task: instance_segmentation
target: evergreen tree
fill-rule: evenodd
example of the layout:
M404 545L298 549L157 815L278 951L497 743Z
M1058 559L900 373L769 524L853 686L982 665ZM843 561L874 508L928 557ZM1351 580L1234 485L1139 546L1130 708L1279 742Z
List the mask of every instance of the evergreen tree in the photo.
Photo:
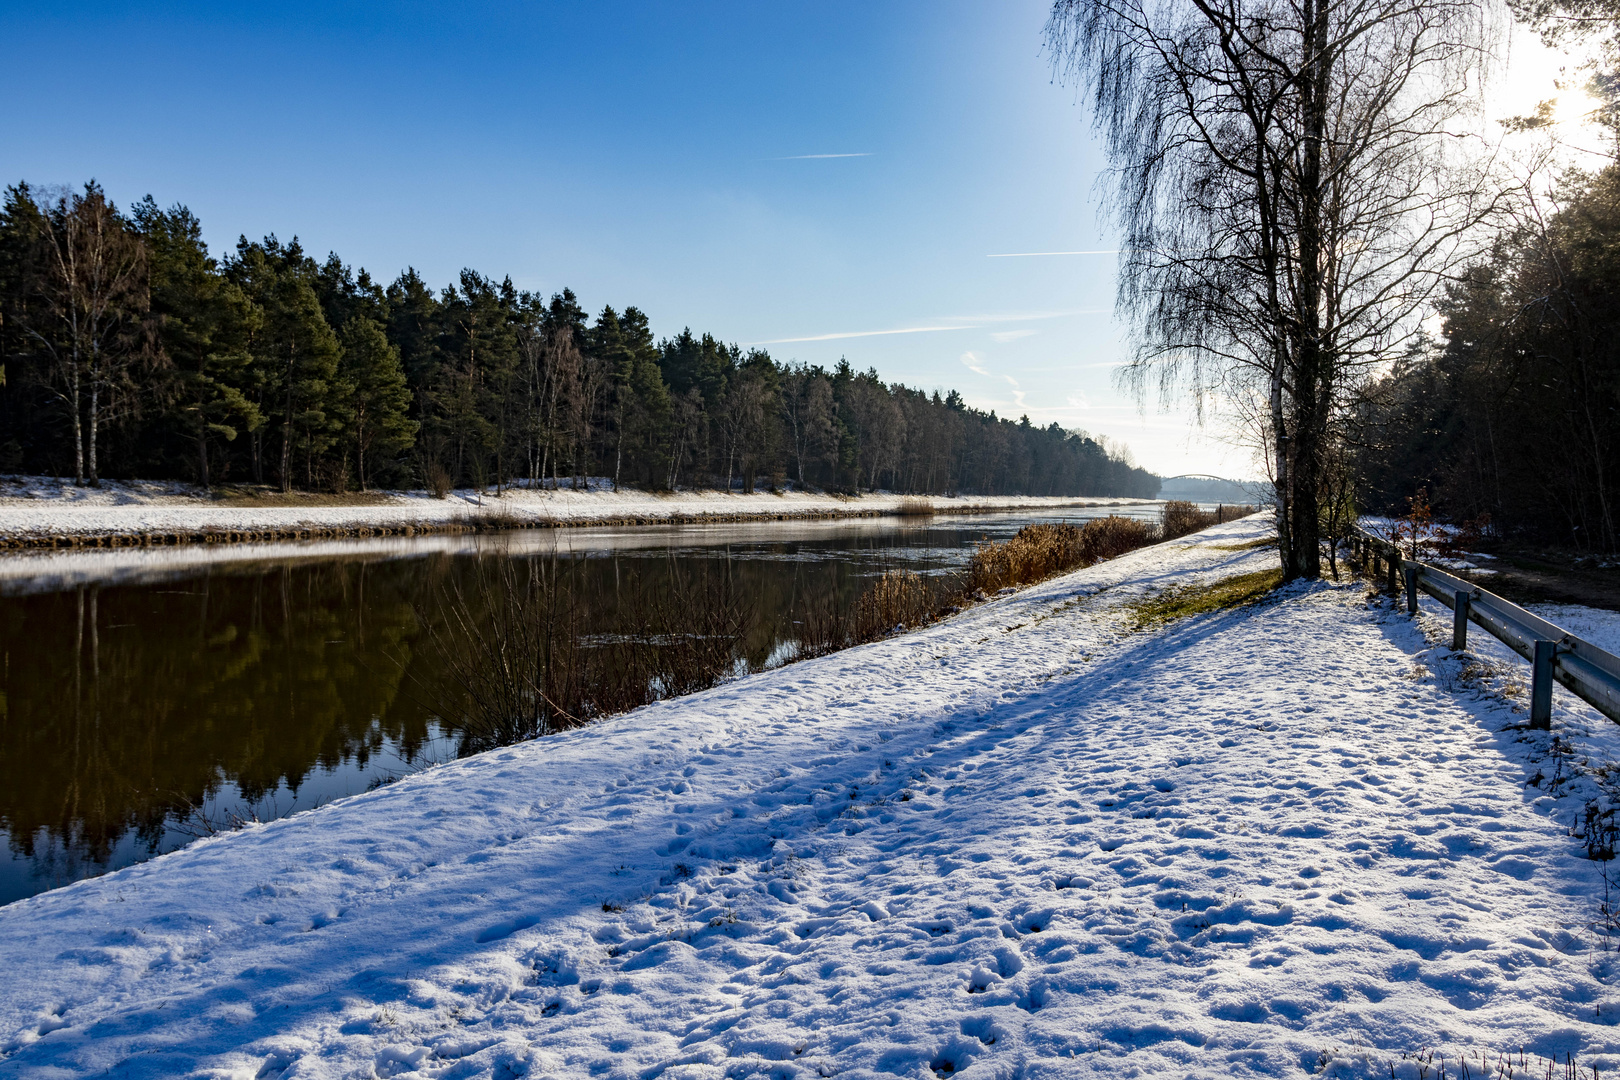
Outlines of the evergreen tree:
M31 186L25 182L7 188L0 212L0 469L17 470L30 463L56 472L68 455L65 442L59 438L63 426L55 422L58 404L49 387L44 357L28 328L35 319L38 300L34 286L39 276L38 262L46 222Z
M350 319L341 332L342 358L339 367L339 383L349 394L347 438L355 453L356 476L361 490L366 490L379 472L390 473L394 457L414 445L418 424L408 416L412 398L398 351L388 340L382 326L372 318L361 316Z
M659 353L646 315L634 306L626 308L619 322L627 368L623 376L624 405L620 415L623 435L621 447L628 456L631 471L643 484L662 485L666 471L672 403L658 363ZM616 461L615 486L618 475Z
M850 491L1153 495L1157 479L1085 435L969 408L958 393L928 395L841 363L832 371L780 364L764 350L748 351L689 329L658 343L642 310L605 307L592 325L574 292L565 288L545 298L468 270L439 294L409 268L385 289L334 253L317 265L296 242L242 240L222 265L211 259L195 215L145 199L126 223L95 186L48 201L24 183L8 190L0 218L0 469L97 475L99 431L118 441L119 469L212 482L247 472L256 482L330 490L425 479L436 489L460 482L503 484L517 477L601 476L654 488L759 481ZM115 289L49 267L84 256L117 270ZM97 254L86 247L98 221L110 242ZM91 314L101 322L87 337L72 316Z
M248 340L255 368L247 396L269 421L254 432L252 457L255 480L263 484L266 473L266 432L278 443L275 476L283 491L290 491L294 482L295 450L302 457L303 479L309 487L317 486L317 461L334 445L346 419L347 396L336 382L340 347L314 290L315 268L296 240L284 246L273 235L256 244L242 238L226 274L263 313L263 319Z
M200 221L184 206L177 205L163 212L150 195L134 207L132 217L148 251L152 312L157 318L158 343L170 366L171 416L192 448L196 479L205 489L211 484L210 447L212 440L235 441L241 430L256 431L264 422L264 414L244 393L252 360L247 341L262 327L262 313L250 302L239 287L226 279L202 241Z
M457 482L469 482L481 487L492 479L499 482L504 473L504 451L516 423L507 396L517 370L517 341L512 318L518 300L509 280L499 285L471 270L462 270L457 287L446 288L440 299L439 364L427 393L428 407L423 426L432 435L430 451Z

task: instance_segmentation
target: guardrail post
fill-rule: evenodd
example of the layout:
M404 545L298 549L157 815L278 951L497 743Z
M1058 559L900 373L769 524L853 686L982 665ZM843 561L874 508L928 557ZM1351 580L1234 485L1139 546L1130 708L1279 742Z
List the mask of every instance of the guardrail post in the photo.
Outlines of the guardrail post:
M1407 599L1407 610L1409 615L1416 615L1418 608L1418 568L1414 566L1406 566L1404 570L1404 575Z
M1401 565L1401 557L1398 547L1391 545L1387 557L1387 591L1393 596L1398 597Z
M1467 644L1468 625L1471 611L1471 594L1458 589L1454 598L1453 640L1451 649L1458 652L1466 650Z
M1553 663L1558 643L1548 640L1535 640L1534 645L1530 716L1531 729L1550 730L1553 680Z

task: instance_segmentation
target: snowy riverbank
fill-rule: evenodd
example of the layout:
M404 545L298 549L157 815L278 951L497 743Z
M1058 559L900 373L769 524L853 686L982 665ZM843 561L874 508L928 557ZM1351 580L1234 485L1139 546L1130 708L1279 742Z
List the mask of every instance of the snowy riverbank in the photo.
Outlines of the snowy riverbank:
M1271 568L1274 551L1241 547L1267 529L1251 518L1053 580L916 633L762 674L568 734L441 767L322 810L199 844L147 864L0 908L0 1073L28 1076L456 1077L985 1076L1385 1076L1402 1051L1574 1053L1589 1067L1620 1068L1620 992L1594 923L1602 878L1566 825L1597 789L1568 766L1620 758L1616 729L1559 691L1555 723L1575 752L1558 767L1507 700L1437 641L1450 630L1436 611L1412 620L1354 586L1292 587L1264 604L1135 632L1126 604L1165 587ZM1502 660L1485 638L1473 662Z
M625 490L617 492L595 480L590 490L512 488L498 496L461 489L440 500L421 492L370 493L347 503L333 497L307 498L287 497L294 505L257 505L255 499L211 499L181 484L110 481L93 490L54 480L0 477L0 544L31 544L54 538L181 536L195 539L205 534L258 534L302 531L316 537L357 531L456 530L492 523L515 527L608 524L647 524L789 518L848 517L893 514L911 500L892 495L843 496L797 492L743 494L708 491L661 493ZM1108 498L1043 498L1019 496L932 497L926 500L940 514L994 511L1025 511L1064 507L1153 506L1152 501Z

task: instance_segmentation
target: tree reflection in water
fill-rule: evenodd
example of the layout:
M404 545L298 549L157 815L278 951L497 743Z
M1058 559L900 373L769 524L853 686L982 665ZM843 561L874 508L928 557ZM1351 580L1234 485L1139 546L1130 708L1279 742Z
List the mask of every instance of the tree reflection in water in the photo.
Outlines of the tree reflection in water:
M464 732L438 718L464 715L442 645L434 648L418 617L443 619L445 595L476 597L480 558L437 551L416 557L343 556L314 559L293 552L258 562L225 563L150 583L89 585L0 597L0 814L11 856L0 864L0 903L173 850L232 818L277 816L349 794L457 754ZM729 531L726 542L668 531L635 542L535 552L533 541L512 540L509 558L531 562L525 573L568 574L600 642L644 632L650 595L721 572L754 610L738 654L754 670L790 658L809 615L848 606L872 578L896 567L953 572L980 538L1008 535L1033 518L1009 517L808 530L804 525Z

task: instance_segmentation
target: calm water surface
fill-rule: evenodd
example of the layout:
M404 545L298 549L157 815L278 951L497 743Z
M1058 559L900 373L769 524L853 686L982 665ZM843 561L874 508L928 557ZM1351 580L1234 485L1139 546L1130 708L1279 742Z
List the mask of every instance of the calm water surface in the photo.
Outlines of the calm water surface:
M1048 514L519 532L470 538L440 537L209 549L0 556L0 823L8 838L8 857L0 862L0 904L176 849L235 818L282 816L358 792L456 756L458 731L437 719L445 679L419 621L436 616L446 585L465 584L493 559L541 560L594 597L595 632L619 632L615 613L643 591L723 573L758 606L759 620L741 652L754 670L782 663L794 654L794 620L808 603L852 603L871 577L898 566L933 575L959 571L980 539L1003 539L1033 521L1080 520L1113 512L1157 519L1156 504Z

